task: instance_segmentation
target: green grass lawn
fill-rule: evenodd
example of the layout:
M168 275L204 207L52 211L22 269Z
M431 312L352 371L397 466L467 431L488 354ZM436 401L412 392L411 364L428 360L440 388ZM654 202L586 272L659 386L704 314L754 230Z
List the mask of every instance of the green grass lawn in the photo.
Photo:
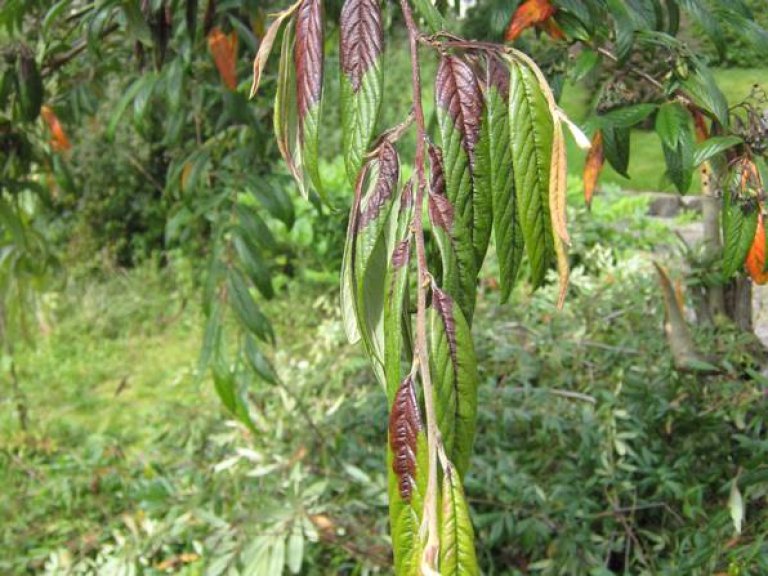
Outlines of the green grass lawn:
M632 134L629 173L630 179L624 178L606 164L601 176L600 184L615 183L625 189L644 191L673 191L674 187L663 178L665 164L658 136L652 131L635 130ZM749 95L755 83L759 83L768 77L768 69L723 69L715 71L717 82L731 105L738 103ZM587 92L580 86L569 85L563 90L562 108L578 123L585 117L589 105ZM576 146L573 139L569 137L568 146L569 173L581 175L586 154ZM698 178L694 178L690 193L700 191Z

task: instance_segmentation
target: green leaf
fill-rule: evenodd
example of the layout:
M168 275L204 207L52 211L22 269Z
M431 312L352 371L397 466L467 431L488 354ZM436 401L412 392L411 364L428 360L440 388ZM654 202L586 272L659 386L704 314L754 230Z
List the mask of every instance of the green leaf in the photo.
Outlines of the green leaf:
M441 59L435 82L436 113L442 146L442 161L445 180L445 194L455 210L455 215L468 233L467 237L473 248L476 261L476 269L480 267L486 252L492 226L492 201L488 187L476 187L473 171L475 151L479 138L483 107L482 95L473 70L465 61L453 56L446 56Z
M690 13L701 26L715 45L721 58L725 55L726 47L722 29L713 11L705 3L700 0L678 0L683 9Z
M428 455L426 435L416 396L413 379L409 376L400 384L392 401L389 418L387 459L390 524L394 556L395 573L399 576L420 576L421 556L421 542L420 531L424 498L426 491L428 463Z
M301 524L300 522L295 522L288 538L286 552L288 568L292 574L298 574L301 570L303 560L304 548L304 536Z
M274 343L274 333L270 324L250 294L248 284L240 272L232 268L229 272L227 285L230 304L236 316L244 328L262 341Z
M377 0L345 0L340 19L340 47L341 83L340 92L342 137L346 170L350 182L354 183L374 134L380 110L383 87L383 74L381 56L383 49L383 37L380 6Z
M440 287L457 301L469 323L473 315L476 297L477 268L469 231L462 220L458 216L456 210L444 193L442 166L439 151L433 147L429 148L432 172L432 182L429 197L429 216L432 227L432 232L439 250L442 268L440 282Z
M667 175L681 193L686 192L690 186L694 166L693 145L693 135L691 129L691 120L688 111L681 105L677 103L667 103L660 108L656 118L656 131L661 140L667 166Z
M643 103L629 106L623 106L597 117L601 127L631 128L639 124L653 112L658 107L654 104Z
M535 288L542 284L547 270L553 258L554 249L549 206L549 194L553 131L553 122L548 103L532 70L524 65L513 61L510 65L510 86L509 109L510 132L515 185L521 226L531 270L531 281Z
M410 183L401 195L397 210L397 216L393 224L395 228L392 245L388 250L387 269L385 280L384 335L385 341L384 365L386 374L388 399L391 403L403 377L402 363L404 351L410 356L410 350L403 350L406 344L404 334L408 333L410 325L410 317L407 305L408 274L411 252L411 230L413 207L412 189Z
M492 198L493 226L500 271L501 300L506 301L509 297L517 276L524 249L524 244L514 184L514 175L510 143L508 71L495 59L490 59L488 65L485 84L485 110L475 160L476 189L488 188L487 194Z
M618 173L624 177L629 179L628 168L630 152L631 134L629 128L605 128L602 130L603 138L603 146L606 159L614 169Z
M414 0L414 5L417 12L424 20L430 33L434 34L445 29L445 23L442 15L433 2L433 0Z
M295 31L294 20L290 19L283 32L278 74L278 82L274 106L273 122L275 137L280 153L294 178L301 194L307 200L309 195L305 182L299 143L299 136L297 104L296 71L291 57L295 42Z
M235 205L235 212L237 216L238 226L242 231L243 237L254 245L259 245L269 250L276 250L277 243L271 231L258 212L251 207L241 203Z
M628 56L631 50L634 39L635 24L631 15L627 8L626 3L622 0L607 0L608 13L612 16L614 22L616 49L616 55L621 62Z
M233 243L241 265L244 271L260 292L265 298L270 299L274 296L274 291L270 271L257 248L242 235L242 229L234 229Z
M429 343L430 366L435 392L436 418L448 457L455 465L459 475L462 479L469 466L476 425L478 375L474 347L469 326L461 310L447 293L434 287L429 317L430 326Z
M274 368L269 360L259 348L254 338L249 335L246 339L245 352L246 358L256 374L270 384L277 385L279 382L279 378Z
M717 84L711 71L702 63L694 60L694 69L682 83L684 89L693 99L699 106L713 114L723 127L729 126L729 109L727 100Z
M19 104L22 119L26 121L32 121L36 119L39 114L43 100L44 90L41 75L34 57L30 54L23 53L18 60L18 68L17 72L19 96Z
M460 479L453 469L449 465L443 479L441 528L440 541L440 575L445 576L480 576L480 570L477 561L474 543L474 533L468 507Z
M693 164L695 168L713 157L743 142L742 138L735 136L714 136L696 145L693 155Z
M145 75L135 80L126 90L123 95L113 109L112 114L105 133L106 138L111 142L114 138L115 132L126 109L140 91L147 85L153 82L153 75Z
M384 319L385 281L391 234L389 218L395 200L399 173L399 161L395 149L388 143L384 143L379 149L377 156L371 160L359 176L350 219L342 278L342 310L348 336L360 335L377 378L386 390L386 380L384 372L384 336L383 327Z
M723 255L723 276L726 280L732 277L743 265L753 241L757 227L758 213L758 205L754 198L736 198L733 190L726 190L724 194L724 203L722 215L723 238L724 242Z

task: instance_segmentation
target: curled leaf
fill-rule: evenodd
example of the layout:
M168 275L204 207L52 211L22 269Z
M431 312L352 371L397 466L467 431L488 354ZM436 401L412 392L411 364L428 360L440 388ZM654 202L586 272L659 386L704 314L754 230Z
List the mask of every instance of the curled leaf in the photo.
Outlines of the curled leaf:
M562 31L552 19L556 9L549 0L527 0L520 4L510 20L505 33L505 40L510 41L516 40L524 30L535 25L541 27L552 37L556 39L562 39L564 36Z
M587 206L590 207L598 179L603 167L605 159L604 153L602 132L598 130L593 137L590 150L586 158L583 175L584 189L584 196Z
M277 14L275 19L270 25L260 43L258 51L253 64L253 79L250 94L250 98L254 97L258 91L262 75L278 33L285 19L292 15L299 7L301 0ZM213 4L213 0L210 0L209 7Z
M234 31L227 35L218 27L214 27L208 35L208 44L216 66L223 83L231 90L235 90L237 85L236 70L236 59L238 40L236 33Z
M412 378L409 374L401 384L394 398L389 419L389 441L393 456L392 469L397 477L401 499L409 503L414 486L417 463L416 457L418 450L417 440L419 432L423 429L423 425Z

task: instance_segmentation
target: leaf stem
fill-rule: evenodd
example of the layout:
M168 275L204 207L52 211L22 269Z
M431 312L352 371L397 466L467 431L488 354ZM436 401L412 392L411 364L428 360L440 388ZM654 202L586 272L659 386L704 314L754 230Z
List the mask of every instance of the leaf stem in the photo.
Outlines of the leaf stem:
M430 277L427 266L424 240L423 217L424 192L427 186L425 172L425 148L427 136L421 97L421 84L418 48L422 36L416 24L408 0L399 0L408 32L411 63L411 75L413 106L413 112L417 129L415 161L417 180L414 211L412 227L415 235L418 275L415 355L418 359L424 396L427 425L428 460L428 478L423 510L422 533L426 528L427 538L422 559L422 571L426 573L436 572L439 547L438 504L437 500L438 482L438 460L439 432L437 424L434 395L430 372L426 331L426 290L430 283Z

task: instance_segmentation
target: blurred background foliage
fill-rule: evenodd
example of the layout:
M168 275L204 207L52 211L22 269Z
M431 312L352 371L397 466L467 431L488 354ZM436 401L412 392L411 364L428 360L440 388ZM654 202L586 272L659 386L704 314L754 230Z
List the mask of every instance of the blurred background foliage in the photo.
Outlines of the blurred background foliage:
M272 137L270 104L276 76L270 66L259 99L247 101L251 61L270 14L283 5L253 0L58 0L6 0L0 9L0 342L0 572L11 574L374 574L391 570L386 525L386 403L359 351L347 345L336 303L346 215L299 199ZM695 338L720 369L712 376L676 372L661 331L663 308L651 267L652 250L671 260L675 279L683 276L674 224L646 218L650 197L625 191L670 188L656 135L633 130L630 180L607 168L591 213L581 201L583 154L569 141L573 289L564 313L554 313L554 287L532 294L522 286L507 305L499 307L492 254L481 284L476 337L482 375L479 434L467 488L487 574L631 574L756 575L768 573L768 452L765 353L754 337L724 326L697 328ZM684 18L680 37L708 59L730 103L740 102L765 75L766 54L727 24L723 29L724 54L698 24ZM398 123L410 108L409 65L395 3L387 2L386 102L380 128ZM451 26L471 37L499 40L518 3L493 0L471 7L460 21L449 11ZM337 206L348 202L336 106L325 107L322 173ZM596 102L600 77L577 82L562 75L562 105L577 122L586 119ZM326 103L338 98L335 24L342 3L328 2ZM220 296L241 282L255 303L246 319ZM552 63L552 78L563 72L544 40L531 30L519 42ZM254 358L254 340L270 341L273 331L277 345ZM745 0L760 23L767 24L760 0ZM435 61L425 53L423 77L432 77ZM425 81L426 112L431 116L431 86ZM403 157L409 157L414 141L402 141Z

